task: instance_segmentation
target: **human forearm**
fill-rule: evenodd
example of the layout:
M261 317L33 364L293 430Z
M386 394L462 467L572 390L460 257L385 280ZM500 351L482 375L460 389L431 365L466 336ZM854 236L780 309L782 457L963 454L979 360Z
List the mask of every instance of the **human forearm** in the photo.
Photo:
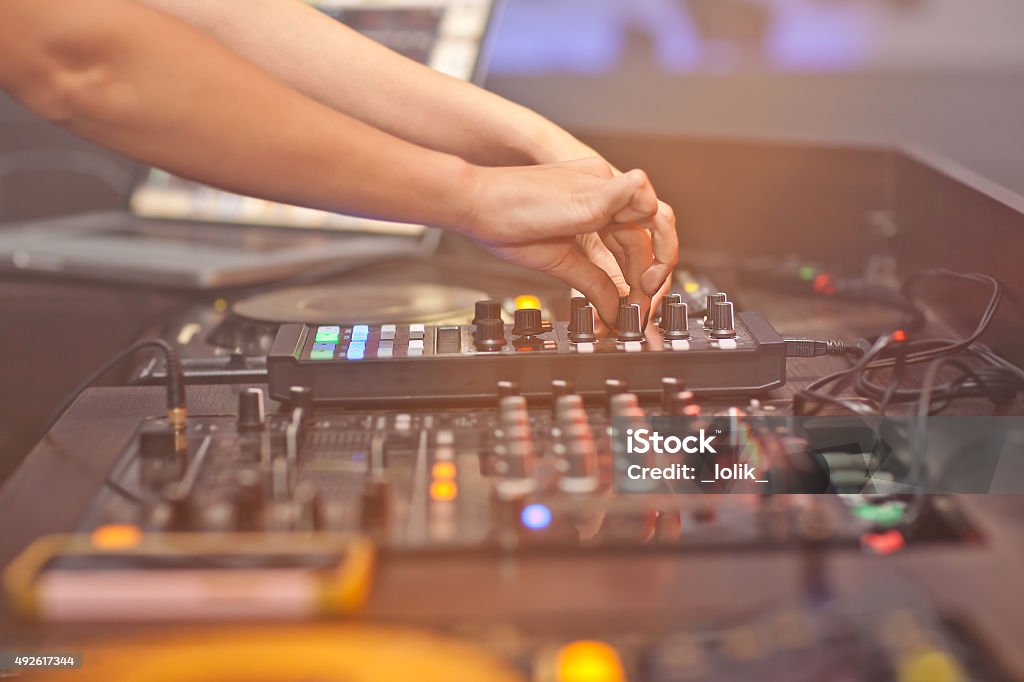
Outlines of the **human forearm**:
M404 142L301 96L198 31L136 3L119 0L62 3L57 21L50 10L24 2L16 21L34 31L31 46L21 47L12 33L6 49L18 67L0 70L7 86L34 108L80 135L170 171L238 192L315 207L455 227L466 218L472 170L464 161ZM104 21L113 12L118 21Z
M146 0L149 4L176 15L208 33L239 54L319 102L418 145L450 153L484 165L555 162L595 155L593 151L540 115L475 86L447 76L398 55L299 1L285 0Z

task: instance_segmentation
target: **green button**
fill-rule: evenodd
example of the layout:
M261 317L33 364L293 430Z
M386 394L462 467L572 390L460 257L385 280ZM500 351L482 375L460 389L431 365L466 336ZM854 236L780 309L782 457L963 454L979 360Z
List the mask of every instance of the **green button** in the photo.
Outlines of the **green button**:
M320 343L339 343L339 334L336 332L330 332L318 331L315 338L315 342Z
M310 353L310 359L315 360L329 360L334 358L334 351L330 350L312 350Z

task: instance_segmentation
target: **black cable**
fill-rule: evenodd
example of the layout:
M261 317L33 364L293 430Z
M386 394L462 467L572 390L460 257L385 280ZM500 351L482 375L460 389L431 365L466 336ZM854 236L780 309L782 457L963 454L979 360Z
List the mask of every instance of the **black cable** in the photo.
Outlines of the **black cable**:
M45 423L42 432L46 434L83 391L92 385L104 374L118 364L138 351L150 347L159 348L164 354L168 369L166 391L168 411L185 409L184 379L179 355L170 344L161 339L145 339L136 342L120 352L92 372L70 392L66 396L59 406L53 411Z

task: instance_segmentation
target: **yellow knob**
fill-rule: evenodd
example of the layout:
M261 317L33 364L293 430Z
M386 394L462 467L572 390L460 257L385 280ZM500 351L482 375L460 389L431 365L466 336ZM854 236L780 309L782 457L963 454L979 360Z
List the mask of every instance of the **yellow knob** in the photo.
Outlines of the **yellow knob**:
M588 640L582 640L567 644L560 648L556 655L557 682L626 682L626 677L620 657L615 648L604 642Z
M898 682L964 682L966 677L962 668L957 660L946 652L935 649L929 649L909 654L902 659L898 666Z

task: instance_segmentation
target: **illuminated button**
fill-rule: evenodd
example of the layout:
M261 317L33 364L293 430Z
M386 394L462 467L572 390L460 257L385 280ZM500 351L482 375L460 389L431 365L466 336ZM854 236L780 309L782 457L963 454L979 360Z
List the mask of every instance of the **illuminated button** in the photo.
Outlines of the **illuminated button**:
M719 348L727 350L733 350L737 348L737 341L734 339L719 339L717 343Z
M137 546L142 541L142 532L137 526L130 524L108 524L96 528L91 535L91 543L96 549L107 550L123 549Z
M454 480L456 475L456 466L453 461L444 460L440 461L435 461L435 462L432 468L432 477L437 480Z
M623 343L624 350L627 352L641 352L643 349L642 342L638 341L627 341Z
M417 349L421 351L424 349L424 340L420 339L418 340L410 340L408 346L409 349L412 350Z
M687 280L683 285L684 291L689 294L694 294L700 291L700 285L696 282L691 280Z
M352 327L351 340L357 342L366 341L369 334L369 329L368 325L357 325Z
M521 521L524 526L531 530L542 530L548 527L552 520L552 512L546 505L540 504L530 504L523 508L521 514Z
M557 682L626 682L626 677L622 662L617 651L606 642L581 640L564 645L557 652L555 662Z
M455 482L448 480L439 480L432 483L430 487L430 496L433 501L438 502L449 502L456 498L458 490Z
M595 347L593 343L585 342L587 343L578 343L574 345L576 352L583 353L594 353Z
M529 309L541 309L541 303L538 297L531 295L519 295L514 300L514 306L516 310Z
M312 345L312 350L330 351L333 352L336 347L336 343L317 342Z
M319 327L314 338L318 342L336 342L339 340L340 328L336 326L331 327Z
M685 351L690 349L690 342L686 340L672 340L670 344L671 349L675 351Z
M351 342L346 353L346 358L350 360L362 360L365 356L365 342Z
M330 360L334 358L334 353L333 349L331 350L311 350L310 355L310 359L315 360Z

